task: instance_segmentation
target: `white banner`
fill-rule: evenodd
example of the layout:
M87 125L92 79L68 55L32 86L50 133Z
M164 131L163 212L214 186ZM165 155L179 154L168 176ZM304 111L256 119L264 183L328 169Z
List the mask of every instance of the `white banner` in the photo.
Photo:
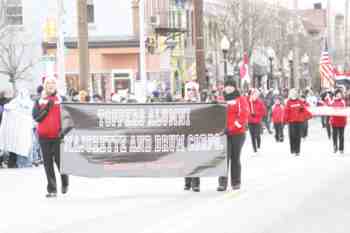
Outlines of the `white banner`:
M312 114L314 116L350 116L350 107L335 107L324 106L320 107L309 107L308 109Z

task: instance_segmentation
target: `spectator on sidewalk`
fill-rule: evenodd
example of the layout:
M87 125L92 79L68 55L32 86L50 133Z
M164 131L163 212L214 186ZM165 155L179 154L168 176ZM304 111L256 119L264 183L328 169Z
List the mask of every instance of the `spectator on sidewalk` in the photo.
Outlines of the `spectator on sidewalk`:
M43 156L45 171L47 179L47 191L46 198L57 197L57 186L54 168L54 162L60 171L60 142L64 135L61 128L61 121L60 110L61 97L57 94L56 79L51 77L45 79L44 84L44 89L41 98L37 101L33 110L33 117L38 123L38 132L39 140ZM68 190L68 175L61 174L61 182L62 184L61 191L64 195Z
M32 146L32 136L33 120L31 116L31 112L33 107L33 103L26 89L22 89L18 91L17 96L4 106L4 109L2 123L0 127L0 149L9 152L8 168L27 167L31 166L31 162L30 153Z

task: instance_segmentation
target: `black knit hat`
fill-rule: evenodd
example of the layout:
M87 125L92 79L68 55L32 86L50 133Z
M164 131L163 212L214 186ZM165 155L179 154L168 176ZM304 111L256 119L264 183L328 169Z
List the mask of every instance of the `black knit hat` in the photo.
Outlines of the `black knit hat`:
M336 89L334 93L334 97L335 96L339 93L343 94L342 90L340 89Z
M230 78L226 80L225 81L224 85L225 87L228 86L232 86L236 88L237 86L237 85L236 81Z

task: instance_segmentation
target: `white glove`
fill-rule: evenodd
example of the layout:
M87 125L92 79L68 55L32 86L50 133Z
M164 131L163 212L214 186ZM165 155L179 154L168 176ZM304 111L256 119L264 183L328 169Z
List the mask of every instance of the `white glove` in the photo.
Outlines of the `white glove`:
M237 128L242 128L242 125L237 121L234 122L234 123Z

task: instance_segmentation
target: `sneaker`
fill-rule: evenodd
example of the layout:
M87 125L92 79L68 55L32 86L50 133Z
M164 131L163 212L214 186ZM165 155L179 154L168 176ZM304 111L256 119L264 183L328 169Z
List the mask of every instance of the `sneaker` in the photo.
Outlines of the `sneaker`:
M198 187L192 187L192 191L195 192L200 192L200 188Z
M240 188L240 184L235 184L237 185L232 185L232 189L235 190L239 190Z
M61 190L62 194L66 194L68 191L68 186L62 186Z
M46 196L46 198L56 198L57 197L57 193L47 193Z
M344 151L342 150L341 149L340 154L344 154Z
M300 153L296 153L295 156L300 156Z
M185 191L189 191L191 188L191 186L189 186L185 185L184 188Z
M217 189L218 192L222 192L226 191L226 187L224 186L219 186Z

